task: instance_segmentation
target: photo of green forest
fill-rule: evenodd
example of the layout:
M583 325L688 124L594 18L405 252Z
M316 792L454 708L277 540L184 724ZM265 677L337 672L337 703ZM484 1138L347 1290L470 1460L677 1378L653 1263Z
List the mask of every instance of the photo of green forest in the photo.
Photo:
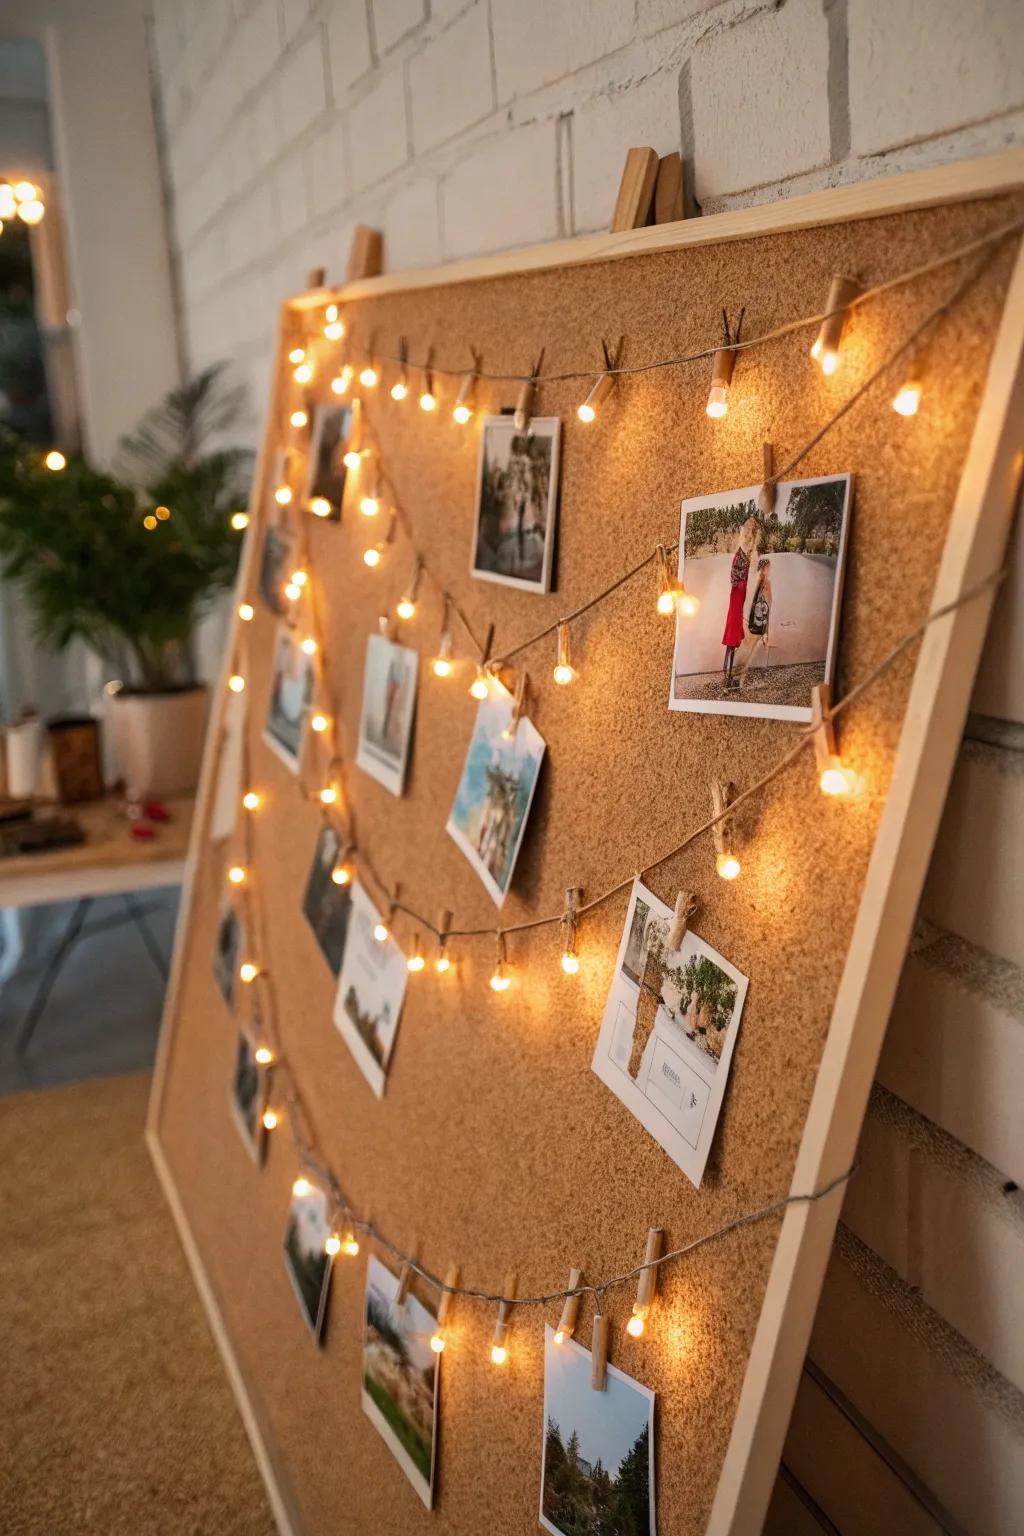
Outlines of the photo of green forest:
M596 1393L591 1386L591 1355L570 1339L556 1344L554 1331L546 1329L545 1364L545 1425L540 1524L555 1536L654 1536L652 1437L654 1394L614 1368L609 1366L604 1390Z

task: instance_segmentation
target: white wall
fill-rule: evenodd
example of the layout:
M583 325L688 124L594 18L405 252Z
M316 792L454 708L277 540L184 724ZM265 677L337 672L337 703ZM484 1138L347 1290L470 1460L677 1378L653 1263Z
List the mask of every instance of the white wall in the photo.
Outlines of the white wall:
M153 49L188 354L193 367L225 355L237 359L262 402L277 300L303 285L308 267L324 264L331 279L342 274L352 225L360 220L384 229L388 270L601 228L609 222L625 150L631 143L684 152L689 169L688 194L709 211L992 150L1024 139L1024 68L1020 0L600 0L151 0Z

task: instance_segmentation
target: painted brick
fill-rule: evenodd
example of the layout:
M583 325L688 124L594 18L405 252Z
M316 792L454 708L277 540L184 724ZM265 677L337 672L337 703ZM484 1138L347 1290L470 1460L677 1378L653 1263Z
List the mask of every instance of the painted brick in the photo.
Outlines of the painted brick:
M288 41L292 40L298 35L309 18L310 12L310 5L309 0L281 0L281 16L285 34Z
M831 148L827 88L828 45L827 24L820 0L788 0L787 4L710 34L696 45L691 60L695 186L697 201L776 181L827 164Z
M319 217L338 208L350 194L349 156L346 120L338 116L326 126L307 148L308 178L311 191L313 217Z
M401 69L397 69L381 79L368 94L352 107L349 117L352 176L356 190L369 187L401 167L408 159L408 142L404 80Z
M674 26L704 12L712 10L721 4L723 0L638 0L637 11L637 29L641 36L650 36Z
M259 0L238 28L236 45L246 93L261 84L279 64L282 42L279 15L276 0Z
M518 0L513 4L499 4L491 7L499 103L525 94L620 49L632 39L634 27L633 7L618 0L592 0L586 4L569 3L552 4L552 0Z
M1019 0L936 0L904 0L895 6L890 0L849 0L849 72L852 149L859 154L876 153L954 129L1024 105L1024 8Z
M285 144L299 136L324 110L326 105L324 44L321 27L288 57L282 66L278 82L278 96Z
M418 153L442 143L487 115L493 106L489 29L486 10L476 5L424 47L408 64L414 146Z
M441 260L442 254L439 214L438 184L433 178L420 178L396 193L387 206L383 219L385 270L392 271L434 264Z
M556 124L552 121L505 132L484 142L453 170L442 184L445 256L455 257L534 243L554 238L560 233L556 165Z
M387 51L427 19L425 0L373 0L372 13L376 47L379 55Z
M370 69L372 64L366 6L365 0L333 0L328 15L329 68L333 84L333 96L336 104L340 103L349 87Z
M626 150L631 146L649 145L663 155L680 149L679 71L666 69L641 82L597 98L574 111L571 128L572 138L574 215L573 228L578 232L608 227L613 212Z

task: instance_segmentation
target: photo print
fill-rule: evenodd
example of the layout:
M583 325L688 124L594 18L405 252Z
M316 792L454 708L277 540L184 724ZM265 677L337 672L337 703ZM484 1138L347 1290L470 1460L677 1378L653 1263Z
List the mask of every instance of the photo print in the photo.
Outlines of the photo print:
M569 1337L556 1344L554 1328L545 1326L544 1425L540 1514L540 1527L558 1536L655 1536L654 1393L609 1363L603 1391L593 1390L591 1354Z
M403 793L416 701L418 653L379 634L368 637L356 764L397 797Z
M322 1337L330 1280L332 1260L325 1247L331 1232L328 1198L324 1191L307 1180L303 1180L303 1193L292 1192L283 1242L285 1267L299 1303L304 1320L317 1343Z
M337 885L331 877L342 850L342 837L335 827L325 823L318 837L303 901L303 911L332 972L336 977L341 969L352 903L351 887Z
M560 420L554 417L532 418L524 432L517 431L512 416L486 416L481 437L472 575L539 594L550 590L558 495Z
M814 685L833 681L853 480L849 474L778 483L775 508L767 515L759 508L757 486L682 502L679 549L679 578L700 606L692 618L677 613L669 709L811 721L810 692Z
M437 1327L437 1317L410 1292L402 1305L395 1304L400 1280L372 1254L367 1263L363 1357L362 1405L426 1507L432 1507L434 1474L440 1356L431 1349L430 1340Z
M382 943L373 932L382 919L366 890L358 881L352 887L351 910L334 1012L334 1022L376 1096L382 1098L401 1013L408 974L406 956L390 934Z
M298 632L281 623L276 639L264 739L280 759L295 773L299 772L306 726L310 710L315 679L314 659L302 651Z
M213 961L213 972L218 986L229 1008L233 1008L239 983L238 970L241 962L244 939L244 930L240 916L235 906L228 898L222 904L218 922Z
M529 719L521 716L512 735L507 735L513 716L513 696L498 682L492 679L488 697L479 704L473 732L458 788L446 829L468 859L499 909L504 903L511 881L545 752L545 743Z
M268 1070L257 1062L255 1056L256 1046L249 1032L243 1028L239 1033L232 1079L230 1100L233 1116L247 1150L258 1166L263 1163L266 1141L266 1132L262 1118L268 1102L269 1080Z
M673 911L636 879L633 886L617 960L591 1068L668 1153L696 1187L700 1185L723 1100L735 1041L747 990L747 978L690 930L677 951L666 948Z
M345 446L351 430L353 410L351 405L320 404L314 410L308 464L307 482L303 494L303 505L310 510L315 500L326 501L331 508L327 520L340 521L346 480L346 468L343 461Z
M261 598L272 612L283 616L287 605L283 590L292 566L293 539L286 528L268 523L264 533L259 576L259 590Z

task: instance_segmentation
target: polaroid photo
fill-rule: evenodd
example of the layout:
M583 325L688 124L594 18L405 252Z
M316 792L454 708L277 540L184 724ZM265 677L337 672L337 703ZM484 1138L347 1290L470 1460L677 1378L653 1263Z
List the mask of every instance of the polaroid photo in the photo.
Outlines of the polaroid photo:
M765 515L758 506L758 486L682 501L679 548L679 578L700 606L693 617L677 614L669 709L810 722L810 688L834 680L845 559L854 477L845 475L778 483L775 510Z
M337 976L340 970L345 947L352 902L350 887L337 885L331 878L342 850L342 835L331 825L325 824L319 834L303 900L303 910L332 973Z
M607 1365L604 1391L593 1390L591 1353L568 1337L557 1343L555 1329L545 1325L544 1426L539 1524L554 1536L578 1536L582 1532L606 1532L621 1536L656 1536L656 1512L654 1448L654 1393L614 1366Z
M549 592L555 539L559 476L560 420L554 417L532 418L524 432L517 431L512 416L486 416L481 437L474 544L471 572L475 577L543 594Z
M259 1166L264 1160L267 1133L262 1118L268 1102L269 1076L267 1069L257 1062L255 1056L256 1046L248 1031L241 1029L239 1033L231 1086L230 1103L233 1117L253 1161Z
M218 986L229 1008L233 1008L239 983L238 972L241 961L244 941L244 930L240 916L235 906L226 898L219 915L213 960L213 973Z
M247 693L228 692L224 704L214 797L207 833L211 841L222 842L233 833L236 825L241 792L244 738L247 709Z
M725 1092L731 1060L748 984L747 978L694 933L688 930L678 951L666 948L673 911L638 880L634 882L617 960L592 1063L592 1069L668 1153L696 1187L700 1186Z
M370 635L367 645L357 758L357 765L397 797L403 793L416 701L418 653L381 635Z
M363 1352L362 1406L427 1508L432 1508L436 1443L440 1356L431 1349L430 1340L437 1327L437 1317L410 1292L402 1305L395 1304L400 1280L373 1255L367 1263Z
M330 1281L332 1260L325 1247L331 1232L327 1194L323 1190L307 1182L307 1187L301 1195L292 1191L283 1243L285 1266L300 1306L303 1317L314 1339L321 1342Z
M306 728L312 700L315 678L315 661L301 650L299 632L282 623L278 628L274 654L264 738L276 755L295 773L299 772Z
M335 1024L376 1096L382 1098L403 1004L408 973L405 953L390 935L382 942L376 938L374 930L383 919L365 889L358 881L352 887L350 917L333 1017Z
M302 501L307 510L312 510L314 502L326 502L331 507L326 520L340 521L346 481L346 468L343 461L345 446L351 431L353 408L350 403L345 405L320 404L314 408L306 479Z
M521 716L512 734L508 735L513 713L513 696L497 681L492 679L488 697L480 703L460 782L447 824L448 833L464 853L499 909L504 903L512 878L545 751L545 742L529 720Z

